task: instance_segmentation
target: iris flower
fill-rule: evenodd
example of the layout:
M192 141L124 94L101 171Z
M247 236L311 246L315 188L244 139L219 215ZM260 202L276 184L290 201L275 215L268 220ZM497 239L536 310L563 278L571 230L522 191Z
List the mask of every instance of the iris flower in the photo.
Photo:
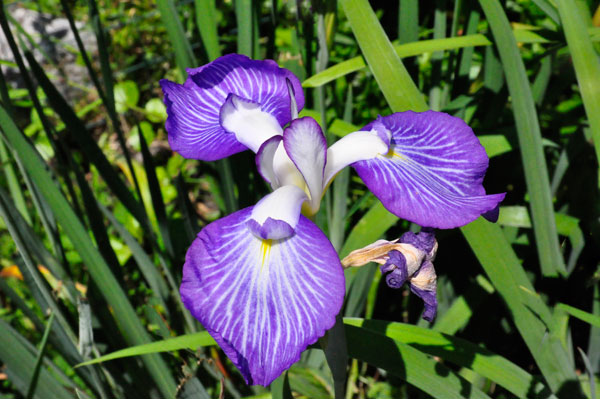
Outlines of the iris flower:
M322 196L336 174L345 166L352 165L367 186L393 214L421 225L434 228L451 228L467 224L482 214L493 214L504 194L486 195L482 183L488 164L486 153L471 130L462 120L437 112L405 112L379 118L359 131L347 135L328 148L320 126L313 118L296 118L305 104L300 81L289 71L281 68L273 61L258 61L232 53L201 67L188 70L188 78L183 85L161 80L168 116L166 127L171 148L186 158L212 161L249 149L256 153L256 167L273 191L252 207L243 209L210 224L202 229L187 252L180 292L184 304L214 338L249 384L267 385L299 359L301 353L333 326L345 294L343 269L337 253L325 235L310 219L318 210Z

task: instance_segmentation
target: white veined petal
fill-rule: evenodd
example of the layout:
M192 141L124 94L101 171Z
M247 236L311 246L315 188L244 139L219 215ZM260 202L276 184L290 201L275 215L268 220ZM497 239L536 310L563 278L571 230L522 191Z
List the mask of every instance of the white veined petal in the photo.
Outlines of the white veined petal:
M282 139L282 136L273 136L262 144L256 155L255 162L258 170L261 175L271 186L273 190L277 189L279 186L273 163L276 151Z
M283 144L287 154L303 177L310 194L310 209L313 214L318 211L323 189L323 178L326 161L327 147L327 142L318 123L312 118L308 117L304 117L292 121L290 125L284 130L283 137Z
M298 360L302 351L325 333L335 322L335 317L341 307L345 292L343 271L337 255L331 244L314 223L302 216L298 222L296 234L282 241L260 240L245 228L252 209L246 208L206 226L187 252L180 292L185 305L209 332L240 371L248 384L267 385Z

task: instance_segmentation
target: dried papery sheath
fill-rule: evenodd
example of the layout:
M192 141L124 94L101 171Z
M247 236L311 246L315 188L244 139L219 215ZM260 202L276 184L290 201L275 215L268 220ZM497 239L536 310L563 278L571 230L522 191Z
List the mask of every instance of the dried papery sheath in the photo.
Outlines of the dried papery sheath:
M385 278L386 284L391 288L398 289L408 281L412 292L421 298L425 304L424 319L431 321L435 318L437 307L436 290L437 286L435 270L432 263L437 253L438 245L432 229L424 228L417 234L410 232L403 234L401 238L393 241L379 240L363 248L353 251L341 261L344 267L357 267L372 262L380 264L380 269Z

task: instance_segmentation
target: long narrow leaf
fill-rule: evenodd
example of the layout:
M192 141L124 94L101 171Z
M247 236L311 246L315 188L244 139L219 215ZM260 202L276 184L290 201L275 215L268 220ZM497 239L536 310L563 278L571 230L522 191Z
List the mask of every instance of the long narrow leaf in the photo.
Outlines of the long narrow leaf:
M587 33L585 22L579 11L578 7L573 7L572 1L566 0L557 0L556 2L572 59L585 108L588 118L598 161L600 165L600 60Z
M35 363L32 378L29 384L26 395L25 394L26 399L32 399L35 393L37 386L42 365L48 342L48 338L51 331L54 318L54 313L51 313L49 318L47 324L46 328L43 334L38 353Z
M502 297L510 311L517 328L553 392L559 393L566 383L570 386L578 380L565 349L560 342L552 333L552 324L550 311L538 296L527 295L527 292L535 292L532 286L512 249L506 240L499 226L480 219L462 228L462 231L489 278ZM581 397L576 384L572 389L572 398Z
M532 388L536 383L535 378L530 374L512 362L484 348L471 343L465 340L409 324L376 320L345 318L345 324L364 328L368 330L407 344L429 355L436 356L460 366L468 368L502 386L519 398L533 397Z
M195 0L195 6L196 22L200 35L208 56L211 61L217 58L221 55L221 52L219 44L217 26L218 28L218 21L216 17L216 13L215 0Z
M167 352L178 350L187 349L194 351L198 348L204 346L213 346L217 344L207 331L203 331L197 333L180 336L143 345L140 345L117 351L77 365L77 367L80 367L120 358L127 357Z
M513 106L513 111L516 123L524 172L531 204L531 212L539 259L543 274L547 276L555 276L559 273L564 274L566 270L560 249L554 219L554 213L546 164L543 152L541 132L529 82L517 43L512 33L509 22L498 0L479 0L490 25L503 66Z
M174 249L169 229L169 225L164 203L153 160L144 137L140 129L138 128L140 144L145 172L152 200L153 209L156 216L159 227L165 248L167 253L172 260L175 256Z
M107 184L123 204L140 223L144 226L148 225L147 218L143 208L135 198L118 175L87 130L84 123L77 116L57 89L47 77L42 68L28 51L25 54L36 78L48 97L50 103L54 109L61 118L71 133L71 137L77 142L82 151L96 167Z
M115 309L119 310L113 313L119 324L126 341L133 345L148 342L149 338L135 311L110 270L92 243L87 233L63 196L53 182L47 170L4 109L0 106L0 124L10 144L20 155L29 174L52 209L63 230L69 238L85 263L92 277L109 304ZM175 390L175 384L165 363L157 355L144 358L145 365L164 396L171 396Z
M157 0L157 5L160 12L161 18L166 29L175 54L176 61L182 76L186 76L186 68L190 68L196 65L196 61L190 44L186 36L173 0Z
M445 366L418 350L402 342L391 339L363 328L347 325L346 332L350 356L364 361L376 367L382 368L413 385L435 398L445 399L460 398L490 398L477 388L461 378ZM469 385L469 389L464 389L465 385Z
M441 39L424 40L401 44L395 44L394 49L400 58L404 58L432 52L457 49L466 47L489 46L493 44L485 35L478 34ZM330 67L323 71L310 77L303 82L303 87L318 87L334 80L338 78L365 68L367 64L365 60L361 55L347 60ZM553 41L538 32L518 29L512 31L518 43L552 43ZM600 39L597 33L597 28L588 30L592 40L596 41Z
M6 367L6 371L9 378L15 388L25 395L33 375L36 361L34 356L17 338L18 334L11 326L4 321L0 319L0 347L0 359ZM44 368L41 368L37 383L38 387L33 397L39 399L44 399L50 397L58 399L73 399L72 394L58 382L50 372Z

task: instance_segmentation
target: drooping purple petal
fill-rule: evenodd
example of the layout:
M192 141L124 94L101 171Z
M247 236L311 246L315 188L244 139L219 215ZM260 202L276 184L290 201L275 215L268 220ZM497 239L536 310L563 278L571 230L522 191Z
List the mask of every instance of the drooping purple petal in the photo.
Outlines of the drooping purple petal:
M464 225L472 221L482 214L494 209L503 199L505 194L486 195L482 183L488 164L488 158L483 148L470 128L462 120L443 113L431 111L420 113L409 111L377 119L392 132L389 154L353 163L360 177L388 210L398 216L424 226L440 228L452 228ZM372 125L366 125L364 130L370 130Z
M408 277L408 273L405 256L400 252L396 250L393 250L388 253L389 258L384 265L380 266L380 270L385 276L386 283L390 288L399 289L406 281Z
M282 241L261 240L245 228L251 212L250 207L205 226L188 251L180 293L185 305L210 333L232 361L241 371L248 384L268 385L286 369L299 359L301 352L331 328L341 307L345 291L344 276L337 254L325 236L311 221L301 216L294 235Z
M327 158L327 142L318 123L311 116L293 120L288 127L284 130L283 137L283 144L286 152L296 167L303 176L311 196L311 208L316 212L319 208L319 204L322 196L324 171Z
M207 160L216 160L247 149L238 142L233 134L225 132L219 122L220 111L229 94L234 94L248 101L260 104L261 110L273 116L282 127L291 120L291 106L287 83L288 80L294 89L294 94L299 110L304 106L304 98L300 82L290 71L278 67L274 61L264 61L252 60L240 54L231 54L219 58L207 65L193 69L188 69L188 78L183 86L166 80L161 80L168 116L166 126L171 147L183 156L189 158Z
M422 228L420 232L416 234L410 231L405 232L400 238L400 242L410 244L423 251L427 254L431 252L434 247L436 242L434 230L430 228Z
M410 287L412 292L421 298L424 302L425 310L422 316L424 319L431 322L435 317L437 313L437 298L436 294L437 290L437 278L433 264L431 261L427 260L423 262L421 267L413 276L410 281Z

